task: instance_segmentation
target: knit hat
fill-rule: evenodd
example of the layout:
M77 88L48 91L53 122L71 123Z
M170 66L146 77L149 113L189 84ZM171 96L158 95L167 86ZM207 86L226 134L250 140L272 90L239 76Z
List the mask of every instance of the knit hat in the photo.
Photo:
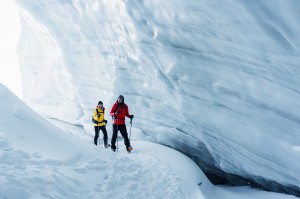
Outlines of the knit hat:
M118 99L121 99L123 101L120 103L124 103L124 97L121 95L119 95Z
M103 103L104 102L100 101L99 100L98 105L103 104Z

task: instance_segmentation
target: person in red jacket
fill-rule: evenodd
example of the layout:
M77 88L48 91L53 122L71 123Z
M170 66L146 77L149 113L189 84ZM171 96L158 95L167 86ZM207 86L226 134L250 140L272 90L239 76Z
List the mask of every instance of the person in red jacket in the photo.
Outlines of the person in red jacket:
M111 148L114 152L116 149L116 145L115 145L117 137L118 132L119 130L121 134L124 139L124 143L128 152L130 152L132 149L128 136L125 121L125 116L131 119L135 116L129 114L128 107L124 102L124 97L121 95L120 95L117 100L115 104L113 106L110 112L110 115L113 116L114 120L113 121L113 133L111 141Z

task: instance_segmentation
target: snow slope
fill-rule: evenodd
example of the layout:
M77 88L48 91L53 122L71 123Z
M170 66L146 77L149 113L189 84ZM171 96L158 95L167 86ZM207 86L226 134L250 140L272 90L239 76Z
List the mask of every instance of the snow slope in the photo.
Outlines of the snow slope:
M55 127L33 111L0 83L0 106L1 110L0 117L0 198L14 199L51 198L125 198L183 198L212 199L221 197L225 199L261 198L282 198L291 199L296 197L281 194L277 194L242 188L223 188L213 186L195 163L184 155L164 146L148 142L138 141L133 141L134 151L129 155L120 145L120 150L116 153L101 147L95 147L92 143L92 139L80 139Z
M16 0L22 10L22 21L23 31L19 47L19 56L24 85L23 92L26 103L50 118L77 126L79 130L93 134L90 122L91 113L98 100L104 101L104 105L109 109L119 94L124 94L130 110L135 116L134 126L151 141L164 144L181 151L197 162L210 179L216 181L217 177L233 184L252 184L268 190L288 192L300 196L299 165L300 155L297 149L300 145L300 134L299 73L300 49L299 36L300 2L292 0L256 0L252 1L236 0L193 0L189 1L131 0L44 0L40 1Z

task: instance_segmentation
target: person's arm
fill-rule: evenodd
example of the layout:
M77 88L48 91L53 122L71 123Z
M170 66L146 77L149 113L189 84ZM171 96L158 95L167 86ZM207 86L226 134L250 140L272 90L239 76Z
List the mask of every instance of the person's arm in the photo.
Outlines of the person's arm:
M103 120L105 123L106 124L107 124L107 120L105 120L105 108L103 106Z
M110 112L111 117L112 116L115 116L116 106L116 104L114 104Z
M129 114L128 106L126 106L125 109L125 114L128 118L132 119L134 116Z

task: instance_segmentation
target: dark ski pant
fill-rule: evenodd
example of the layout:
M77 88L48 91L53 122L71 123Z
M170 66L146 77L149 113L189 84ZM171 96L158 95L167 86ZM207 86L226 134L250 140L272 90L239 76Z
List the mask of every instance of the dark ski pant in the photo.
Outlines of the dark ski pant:
M124 124L119 125L113 124L113 132L111 142L111 149L116 149L116 145L115 145L117 137L117 135L119 130L121 134L124 139L124 143L126 146L126 148L130 147L130 141L129 141L127 132L126 125Z
M99 135L99 134L100 129L103 133L104 145L107 145L107 141L108 137L107 138L107 133L105 125L103 126L94 126L95 132L94 140L94 144L97 145L97 143Z

